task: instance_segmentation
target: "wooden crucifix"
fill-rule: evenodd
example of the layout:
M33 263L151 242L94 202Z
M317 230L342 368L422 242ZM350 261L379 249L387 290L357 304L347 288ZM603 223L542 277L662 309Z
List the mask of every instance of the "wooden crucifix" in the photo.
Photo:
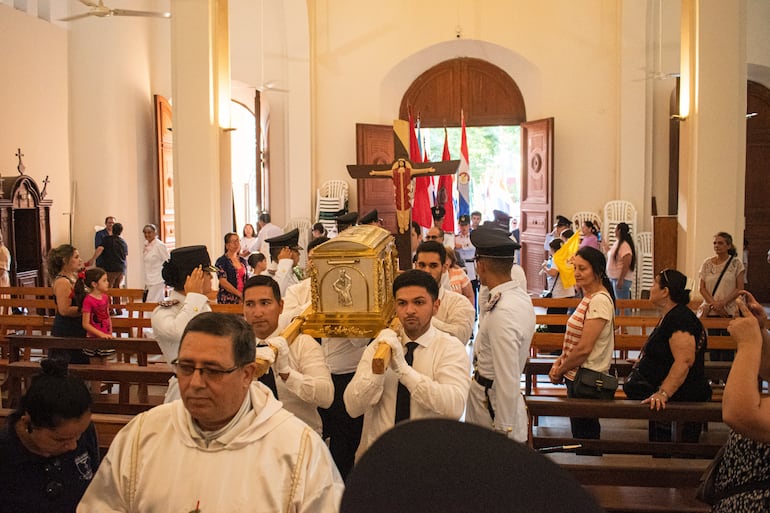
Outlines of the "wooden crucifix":
M394 185L394 199L396 208L397 228L395 235L399 256L400 266L402 270L411 268L411 249L410 226L412 202L414 186L412 178L417 175L429 176L455 174L459 168L460 160L419 163L412 163L409 159L410 126L407 120L395 120L393 126L394 160L392 164L364 164L347 166L350 176L357 179L388 178L392 180Z
M348 171L351 177L359 179L376 178L391 178L395 187L395 200L399 233L403 234L409 232L414 185L411 178L422 175L438 175L455 174L459 168L460 160L432 162L413 164L406 158L397 158L392 165L347 165Z

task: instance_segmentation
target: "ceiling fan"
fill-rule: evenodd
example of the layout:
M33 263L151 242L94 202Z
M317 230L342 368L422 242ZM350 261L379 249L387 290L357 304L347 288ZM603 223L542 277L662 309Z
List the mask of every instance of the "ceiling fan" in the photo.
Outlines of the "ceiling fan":
M60 21L71 21L88 17L93 16L102 18L112 16L124 16L147 17L170 18L171 14L168 12L161 12L143 11L120 9L114 9L104 5L102 0L98 0L98 3L91 0L78 0L83 4L91 8L88 12L67 17L60 19Z

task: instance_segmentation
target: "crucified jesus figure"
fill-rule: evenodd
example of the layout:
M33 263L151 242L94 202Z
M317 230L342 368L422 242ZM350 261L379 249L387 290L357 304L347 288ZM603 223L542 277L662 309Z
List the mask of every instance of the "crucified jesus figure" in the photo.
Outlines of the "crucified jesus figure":
M397 221L400 233L404 233L408 231L410 222L411 199L413 198L413 188L412 177L427 174L435 173L436 169L433 167L413 169L412 164L406 159L397 159L393 164L390 170L382 170L384 171L373 170L369 171L369 176L391 176L395 187L395 199L397 214Z

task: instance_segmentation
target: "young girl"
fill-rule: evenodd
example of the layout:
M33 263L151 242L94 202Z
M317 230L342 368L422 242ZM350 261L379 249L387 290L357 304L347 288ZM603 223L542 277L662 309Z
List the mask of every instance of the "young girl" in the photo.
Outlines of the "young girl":
M106 293L109 287L109 281L106 271L97 267L79 273L75 288L75 295L83 296L82 305L82 325L87 333L87 337L106 338L112 338L112 325L109 313L110 298ZM89 356L92 363L104 363L105 358L114 354L115 350L105 349L84 349L83 352Z

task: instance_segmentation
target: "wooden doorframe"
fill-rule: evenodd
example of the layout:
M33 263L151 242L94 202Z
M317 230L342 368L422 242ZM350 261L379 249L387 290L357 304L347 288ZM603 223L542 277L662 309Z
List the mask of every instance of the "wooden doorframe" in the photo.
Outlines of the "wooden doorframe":
M166 98L160 95L154 95L155 111L156 144L157 160L157 178L158 188L157 197L158 234L162 241L172 250L175 246L175 227L173 167L173 138L172 107Z

